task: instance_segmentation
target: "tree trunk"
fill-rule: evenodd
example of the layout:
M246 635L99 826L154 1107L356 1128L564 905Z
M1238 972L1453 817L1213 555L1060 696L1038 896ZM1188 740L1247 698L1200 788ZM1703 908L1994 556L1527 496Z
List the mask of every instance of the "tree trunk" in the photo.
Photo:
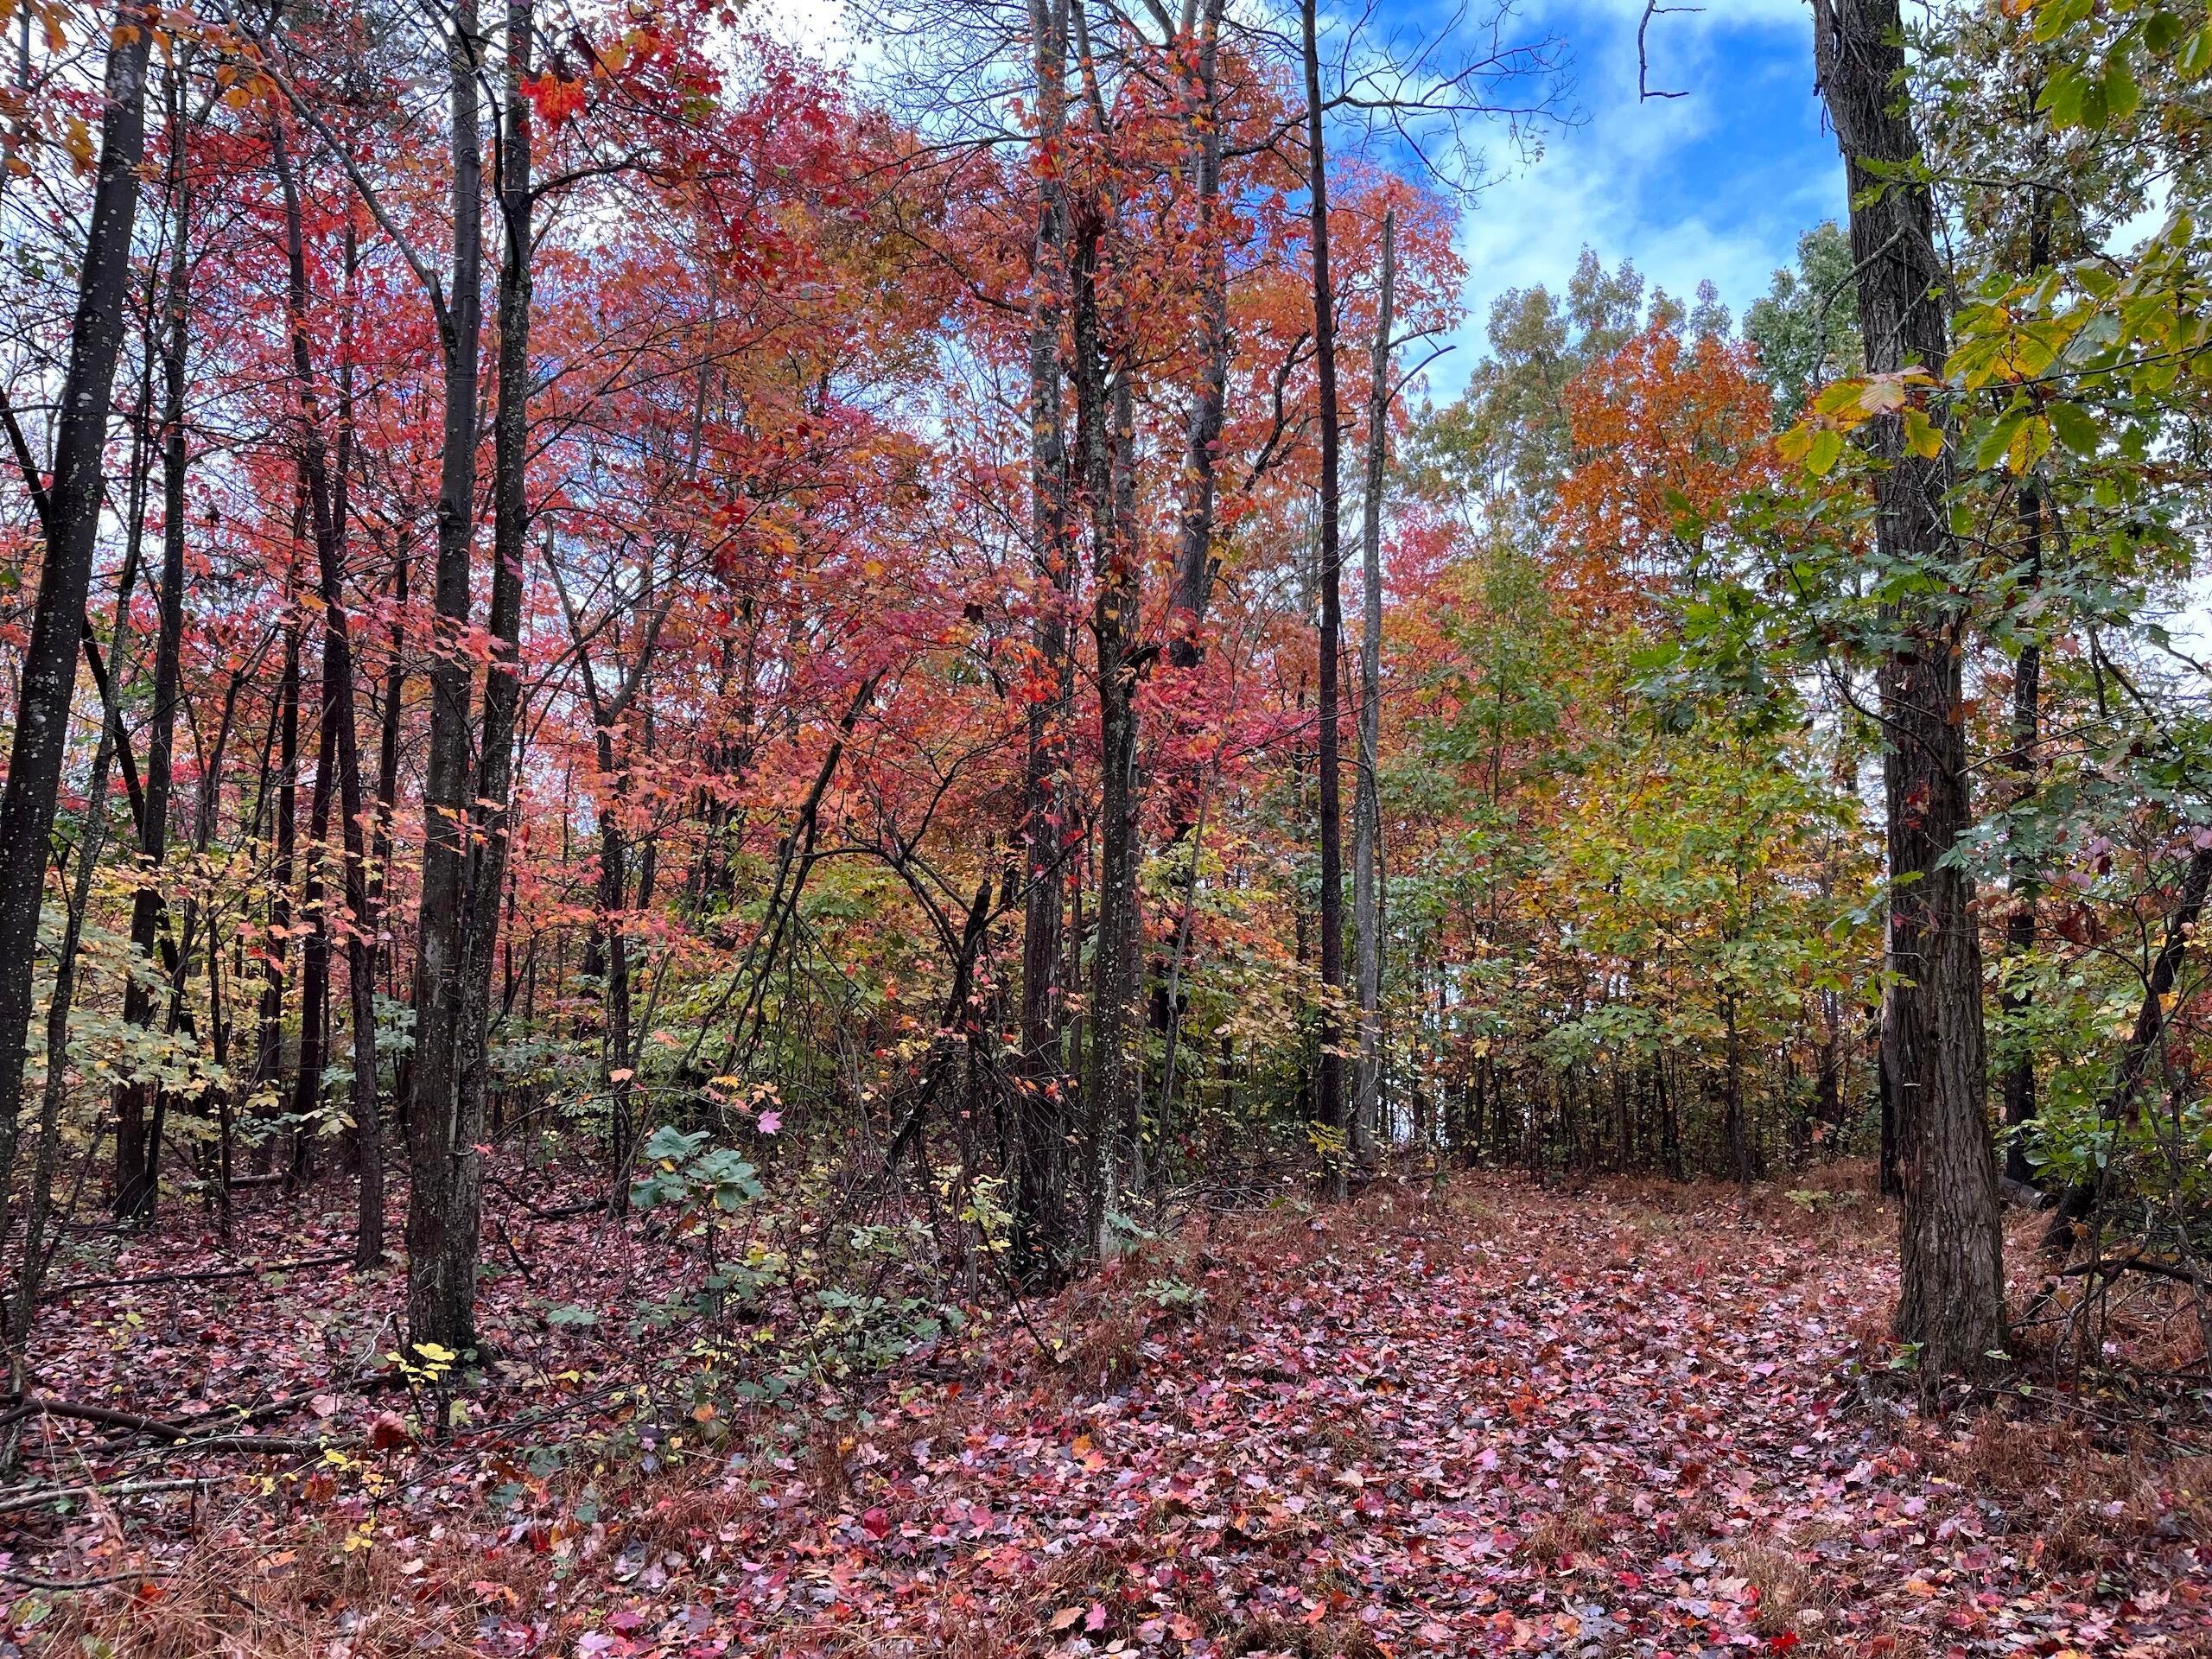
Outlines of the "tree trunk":
M2011 748L2005 765L2015 782L2015 813L2032 801L2037 789L2041 646L2032 632L2023 639L2016 656ZM2037 1116L2035 1056L2023 1041L2008 1070L2004 1083L2004 1121L2006 1129L2005 1175L2023 1185L2032 1182L2034 1172L2026 1152L2027 1126ZM2024 826L2013 823L2007 858L2008 909L2005 949L2005 957L2015 961L2032 952L2037 937L2036 903L2041 887L2036 859L2022 844ZM2028 595L2031 601L2041 585L2044 550L2043 503L2037 479L2031 473L2021 480L2018 507ZM2050 262L2049 192L2036 185L2031 188L2029 275L2038 275ZM2024 1020L2033 998L2024 983L2005 988L1999 1007L2008 1026Z
M1066 614L1074 582L1059 353L1068 269L1066 202L1058 174L1066 118L1067 0L1030 0L1029 13L1037 88L1038 216L1033 244L1029 323L1033 562L1037 579L1036 673L1046 683L1033 690L1026 712L1024 801L1025 890L1014 1243L1015 1270L1023 1283L1042 1287L1059 1276L1070 1249L1063 1044L1067 988L1063 941L1068 833L1066 728L1074 688Z
M331 668L327 641L318 685L318 732L316 771L312 793L301 909L311 930L303 939L298 1060L291 1109L295 1127L288 1186L296 1189L310 1179L313 1173L315 1121L321 1111L327 1027L331 933L326 857L334 772L334 724L331 719L329 683Z
M1338 671L1341 646L1339 437L1333 297L1330 275L1326 165L1315 0L1302 0L1311 252L1315 326L1319 461L1319 582L1320 607L1317 696L1319 874L1319 931L1321 998L1317 1115L1322 1127L1341 1139L1344 1129L1342 1007L1344 988ZM1346 1173L1339 1155L1330 1184L1341 1193Z
M1128 383L1120 373L1111 376L1100 328L1097 283L1099 253L1108 229L1093 203L1078 217L1071 263L1078 448L1091 533L1102 772L1097 918L1094 946L1088 1101L1091 1154L1089 1230L1093 1248L1103 1256L1115 1253L1111 1216L1122 1192L1142 1184L1135 1125L1139 1094L1131 1051L1137 995L1137 739L1135 628L1141 619L1140 572L1131 524L1122 511L1128 486Z
M174 771L174 749L180 677L188 454L183 420L190 315L188 251L191 197L187 173L179 70L168 75L167 99L171 129L168 185L172 219L162 359L163 540L151 718L148 736L145 817L141 828L141 854L149 876L134 894L130 934L132 957L150 966L168 918L158 874L165 856ZM156 1116L154 1083L131 1078L118 1090L114 1211L118 1219L146 1222L154 1214L157 1191L152 1171L159 1155L150 1141L150 1126ZM125 1022L144 1029L153 1022L156 1000L146 977L135 972L126 982L124 1013Z
M1219 33L1225 0L1205 0L1195 54L1187 119L1195 139L1191 179L1196 200L1201 342L1197 380L1185 428L1185 475L1167 647L1169 664L1182 670L1195 667L1204 657L1200 634L1205 622L1217 563L1213 548L1218 451L1224 421L1230 347L1226 239L1218 223L1223 145L1218 79Z
M1381 540L1382 497L1386 474L1395 277L1395 213L1386 209L1383 223L1376 331L1373 349L1363 519L1363 627L1358 734L1359 756L1355 807L1354 894L1358 1039L1352 1130L1355 1156L1363 1169L1372 1162L1380 1126L1382 1045L1379 1013L1383 963L1380 906L1379 680L1382 626Z
M335 762L343 855L343 887L348 914L345 939L353 1042L353 1101L359 1179L356 1242L356 1263L366 1268L381 1259L383 1243L381 1125L375 1045L373 918L370 911L350 620L344 583L347 480L351 448L351 326L341 315L338 454L334 479L326 451L308 334L308 291L298 193L288 159L281 124L272 124L272 151L284 200L292 360L299 406L301 453L316 550L324 629L321 723L324 730L315 797L315 840L323 842L329 800L329 770ZM356 250L349 224L344 249L349 315ZM318 918L318 938L327 938L327 902Z
M1904 1193L1899 1338L1918 1345L1926 1376L1983 1370L2006 1335L1996 1165L1986 1114L1980 953L1969 879L1946 859L1971 821L1970 785L1961 709L1966 609L1942 588L1894 604L1889 619L1903 640L1880 674L1889 870L1893 886L1890 947L1899 979L1891 990L1885 1038L1897 1102ZM1947 334L1929 190L1916 175L1920 145L1902 99L1905 66L1897 0L1815 0L1815 54L1822 87L1847 167L1861 324L1867 368L1877 374L1917 365L1941 375ZM1956 555L1948 524L1948 452L1924 458L1905 447L1901 416L1886 414L1869 425L1881 470L1876 475L1877 543L1886 564L1948 564Z
M2015 809L2024 808L2037 791L2041 649L2031 638L2022 643L2016 656L2011 748L2005 761L2016 783ZM2005 1172L2011 1180L2031 1184L2034 1173L2026 1151L2027 1127L2037 1116L2035 1055L2023 1044L2008 1069L2004 1082L2004 1122L2007 1128ZM2033 950L2037 935L2036 905L2040 886L2033 854L2023 849L2021 827L2014 826L2007 857L2008 910L2005 944L2005 957L2017 961ZM2022 480L2019 512L2031 588L2040 578L2042 555L2042 502L2033 478ZM2003 993L1999 1010L2009 1025L2024 1020L2033 997L2024 984L2012 984Z
M1097 642L1099 707L1099 901L1090 963L1089 1110L1090 1243L1103 1257L1114 1254L1113 1211L1123 1191L1142 1185L1135 1128L1138 1087L1130 1049L1137 998L1137 670L1134 639L1141 601L1134 527L1119 510L1128 486L1128 456L1123 449L1128 382L1111 375L1099 324L1097 270L1107 226L1096 204L1086 204L1076 224L1072 256L1076 436L1090 528L1090 570L1095 586L1090 629Z
M261 995L255 1077L257 1091L275 1091L281 1080L283 1066L283 1019L291 920L291 890L295 877L301 647L302 643L294 575L287 573L285 644L275 715L277 758L274 841L269 879L264 958L264 983Z
M83 924L91 899L91 887L105 843L107 825L110 771L120 730L111 674L103 680L101 732L92 764L75 873L46 1022L46 1066L13 1305L4 1323L10 1388L21 1396L31 1382L25 1363L49 1253L46 1236L54 1215L53 1192L60 1141L60 1119L68 1086L69 1031ZM135 561L127 556L117 609L118 641L137 572Z
M114 372L120 347L143 144L143 98L152 31L147 13L133 3L119 7L105 71L102 142L60 400L50 491L43 517L46 544L29 640L22 658L19 701L4 792L0 797L0 1237L8 1230L39 920L93 556L104 499L102 472Z
M474 1300L480 1195L480 1137L463 1118L457 1077L467 862L463 826L468 810L473 674L465 641L471 607L481 283L482 188L476 48L480 32L475 0L458 0L452 16L448 52L450 115L452 259L450 289L440 317L444 379L429 736L423 789L424 836L414 1000L416 1020L409 1128L411 1183L407 1222L410 1337L461 1354L474 1345Z
M498 200L502 222L502 256L498 281L498 393L493 439L494 569L489 616L492 652L485 692L467 929L466 939L461 1023L461 1117L468 1125L481 1125L486 1119L492 988L510 848L513 760L521 691L519 652L526 543L531 286L531 131L529 101L522 87L530 71L531 0L508 0L504 132L499 150ZM618 1170L616 1186L627 1190Z

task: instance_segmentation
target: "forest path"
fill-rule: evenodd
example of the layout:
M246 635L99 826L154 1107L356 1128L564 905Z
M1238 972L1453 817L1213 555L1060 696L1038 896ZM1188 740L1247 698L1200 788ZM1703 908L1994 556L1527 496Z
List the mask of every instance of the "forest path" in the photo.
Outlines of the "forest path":
M963 1403L926 1390L875 1421L846 1460L854 1487L836 1515L754 1560L741 1605L766 1623L765 1643L875 1653L1173 1652L1337 1654L1495 1651L1684 1654L1732 1649L1849 1653L2212 1651L2201 1570L2167 1516L2145 1516L2134 1548L2074 1537L2046 1560L2057 1504L2039 1502L2040 1461L2003 1452L2009 1492L1972 1491L1942 1477L1993 1462L1989 1446L1897 1420L1866 1400L1847 1368L1893 1294L1880 1220L1737 1219L1732 1198L1595 1192L1580 1197L1468 1178L1440 1204L1399 1193L1313 1220L1277 1218L1185 1249L1206 1301L1181 1313L1182 1280L1154 1281L1147 1319L1101 1318L1061 1371L1012 1363ZM1125 1307L1156 1261L1082 1295ZM796 1482L784 1500L819 1511Z
M645 1351L556 1388L486 1395L484 1427L463 1440L413 1436L381 1394L340 1395L335 1368L365 1342L346 1309L389 1304L389 1279L266 1275L216 1318L201 1286L153 1286L105 1322L82 1321L47 1369L73 1393L182 1414L184 1399L276 1390L301 1411L367 1440L302 1487L233 1461L220 1498L178 1492L130 1500L127 1535L103 1508L47 1527L50 1566L0 1529L0 1569L114 1580L111 1592L64 1599L116 1652L236 1653L255 1659L360 1659L399 1652L464 1659L720 1659L734 1654L970 1659L1098 1653L1406 1659L1439 1654L1969 1656L2212 1655L2212 1459L2153 1459L2147 1439L2068 1418L2135 1408L2106 1399L2031 1404L2038 1420L1923 1420L1862 1379L1894 1296L1893 1217L1865 1197L1786 1195L1615 1181L1572 1192L1484 1171L1431 1191L1384 1184L1354 1204L1198 1221L1047 1302L869 1378L709 1428L662 1357ZM571 1272L560 1291L618 1305L631 1273L683 1267L622 1234L595 1286ZM0 1657L60 1649L33 1592L0 1625ZM79 1423L68 1446L113 1478L147 1472ZM118 1565L142 1558L174 1569L149 1595ZM563 1452L563 1473L534 1477L537 1451ZM494 1284L517 1330L518 1278Z

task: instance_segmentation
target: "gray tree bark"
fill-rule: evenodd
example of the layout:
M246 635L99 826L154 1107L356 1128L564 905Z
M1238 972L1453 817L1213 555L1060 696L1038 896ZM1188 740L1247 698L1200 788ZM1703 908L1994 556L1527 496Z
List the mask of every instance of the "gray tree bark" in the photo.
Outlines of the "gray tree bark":
M1945 511L1951 477L1948 451L1926 458L1905 447L1901 416L1888 414L1872 423L1878 551L1886 564L1925 566L1938 573L1933 593L1895 602L1886 617L1896 643L1880 673L1892 963L1900 978L1888 996L1884 1047L1896 1103L1904 1193L1897 1336L1918 1346L1925 1376L1983 1370L2006 1338L1997 1173L1986 1112L1980 950L1969 878L1946 858L1970 823L1972 805L1961 704L1967 608L1942 575L1957 555ZM1861 326L1868 371L1881 374L1917 365L1940 376L1947 353L1947 325L1929 191L1916 172L1922 151L1905 102L1905 63L1897 0L1815 0L1815 49L1821 85L1846 164Z

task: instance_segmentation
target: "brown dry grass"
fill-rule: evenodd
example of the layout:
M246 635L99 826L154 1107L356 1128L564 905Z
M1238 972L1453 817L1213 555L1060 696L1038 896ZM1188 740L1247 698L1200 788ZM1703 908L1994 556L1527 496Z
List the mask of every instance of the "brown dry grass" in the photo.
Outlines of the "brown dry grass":
M2212 1538L2212 1457L2166 1457L2146 1432L2115 1440L2075 1422L2012 1419L2000 1410L1984 1413L1968 1434L1946 1443L1935 1461L1940 1472L2005 1503L2037 1514L2042 1567L2062 1576L2089 1572L2134 1546L2158 1537Z

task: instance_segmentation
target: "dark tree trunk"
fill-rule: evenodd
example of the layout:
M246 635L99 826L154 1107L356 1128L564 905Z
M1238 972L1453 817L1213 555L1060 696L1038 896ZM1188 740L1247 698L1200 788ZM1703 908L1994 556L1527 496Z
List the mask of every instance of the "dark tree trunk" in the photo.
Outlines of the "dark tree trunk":
M1320 605L1317 697L1319 874L1319 939L1321 995L1317 1116L1322 1127L1342 1136L1344 1127L1342 1008L1344 985L1338 669L1341 647L1339 435L1333 297L1330 272L1326 165L1315 0L1302 0L1311 252L1315 327L1319 462L1319 585ZM1339 1160L1332 1184L1341 1192L1345 1173Z
M1363 504L1363 620L1358 721L1359 756L1355 796L1354 898L1358 1041L1352 1122L1353 1149L1363 1170L1371 1162L1380 1128L1382 1058L1380 1010L1382 969L1379 782L1380 673L1382 627L1381 542L1382 497L1386 477L1395 276L1395 215L1386 209L1383 223L1376 338L1372 347L1368 438Z
M301 648L302 630L298 617L295 578L288 574L285 644L275 715L277 758L273 852L270 873L256 1071L256 1090L274 1091L280 1084L283 1068L283 1020L292 918L291 894L295 878Z
M2015 782L2014 810L2018 812L2032 800L2037 789L2041 643L2031 632L2023 639L2016 656L2011 745L2005 766ZM2005 1077L2003 1116L2006 1129L2005 1174L2012 1182L2031 1183L2034 1172L2027 1154L2027 1128L2037 1116L2035 1055L2016 1032L2018 1046ZM2037 938L2036 905L2041 885L2036 858L2021 843L2024 826L2015 823L2007 860L2008 909L2005 950L2007 957L2017 961L2032 951ZM2018 509L2026 593L2031 601L2041 585L2044 557L2044 500L2032 473L2021 480ZM2049 194L2039 187L2031 187L2029 274L2037 275L2050 264ZM2007 986L1999 1006L2009 1026L2024 1020L2033 998L2024 982Z
M180 674L188 455L183 421L190 321L189 263L190 186L187 175L181 93L172 73L167 94L171 129L168 185L172 218L162 366L163 538L151 719L148 736L145 815L141 829L141 854L150 877L134 894L130 935L133 957L149 967L168 918L158 874L165 855L174 771L174 750ZM157 1115L154 1083L132 1079L118 1090L114 1208L117 1218L144 1222L154 1214L157 1193L153 1172L159 1155L150 1133ZM125 1022L143 1028L153 1024L156 1001L143 973L134 973L126 984L124 1011Z
M1224 422L1230 348L1226 239L1218 223L1223 148L1218 79L1219 35L1225 0L1205 0L1194 51L1188 120L1195 142L1191 171L1198 218L1200 344L1198 374L1185 428L1184 498L1181 504L1167 650L1170 664L1182 670L1197 666L1204 655L1201 639L1217 563L1214 549L1218 452Z
M143 145L143 96L152 33L149 17L134 3L120 7L105 71L103 134L60 407L50 489L43 518L46 545L29 640L22 658L20 695L4 793L0 796L0 1236L7 1232L39 920L95 545L104 498L103 464L116 363L120 348Z
M1983 1370L2006 1337L1997 1173L1986 1115L1980 952L1969 879L1946 860L1972 818L1961 698L1967 614L1940 580L1932 595L1908 597L1890 608L1898 642L1880 675L1889 871L1894 884L1890 945L1897 973L1885 1035L1897 1113L1904 1192L1899 1338L1919 1345L1927 1376ZM1916 175L1921 149L1903 100L1905 63L1897 0L1815 0L1815 54L1822 87L1847 166L1861 326L1868 370L1879 374L1916 365L1941 376L1947 334L1929 190ZM1947 452L1929 459L1905 447L1901 417L1891 413L1869 425L1881 470L1875 478L1878 548L1887 564L1947 567L1956 555L1946 518L1950 472Z
M485 692L467 929L465 944L460 1118L471 1126L486 1122L492 990L509 854L513 761L521 691L519 652L528 513L526 493L529 429L532 212L531 107L522 86L530 72L531 0L508 0L504 129L498 153L497 198L502 221L502 256L498 281L498 392L493 441L494 569L489 614L492 652ZM626 1190L618 1170L616 1186Z
M1015 1270L1025 1283L1039 1287L1058 1278L1073 1246L1068 1208L1067 1108L1062 1052L1065 1014L1064 927L1070 805L1064 797L1068 756L1066 735L1074 683L1066 615L1074 581L1059 353L1068 270L1066 202L1057 169L1066 127L1067 0L1030 0L1029 13L1037 88L1038 216L1033 244L1029 326L1033 560L1037 578L1036 673L1048 683L1033 691L1027 711L1024 786L1024 919L1014 1243Z
M1093 1248L1104 1255L1116 1248L1109 1217L1124 1192L1141 1185L1141 1149L1136 1132L1138 1084L1133 1053L1137 996L1137 682L1140 667L1135 634L1141 620L1141 576L1133 524L1126 513L1130 474L1129 394L1125 375L1111 375L1099 317L1097 264L1108 229L1094 203L1078 217L1071 260L1077 441L1091 538L1102 768L1097 919L1094 946L1088 1101L1092 1160L1088 1221Z
M2016 656L2011 748L2005 760L2016 784L2015 809L2024 808L2037 792L2041 646L2031 638L2022 643ZM2031 1183L2034 1173L2026 1151L2027 1127L2037 1116L2035 1057L2017 1033L2020 1044L2004 1080L2004 1121L2007 1128L2005 1173L2014 1182ZM2021 830L2015 827L2007 861L2008 908L2005 944L2005 957L2017 961L2033 950L2037 936L2036 905L2040 886L2035 858L2020 845ZM2022 481L2019 512L2031 587L2040 580L2042 557L2042 510L2039 493L2031 477ZM1999 1006L2008 1025L2024 1020L2033 998L2024 983L2007 985Z
M338 450L334 480L325 446L309 339L308 289L298 194L280 126L272 126L272 149L285 204L291 350L299 410L301 453L316 549L324 629L321 751L315 808L317 843L326 838L331 766L335 766L347 919L345 932L353 1053L352 1093L359 1176L356 1262L365 1268L381 1259L383 1246L382 1143L375 1046L374 969L371 944L375 925L369 902L350 619L344 582L347 478L351 456L351 325L341 315ZM349 315L356 248L348 226L345 252ZM327 938L327 902L318 917L317 938Z
M405 690L406 610L409 599L410 561L407 538L403 531L396 539L390 597L391 617L386 644L388 658L380 704L375 823L372 849L370 901L380 917L385 914L390 886L402 719ZM380 968L385 974L394 970L388 925L379 941Z
M440 315L444 381L429 736L423 789L424 834L414 998L416 1020L409 1123L410 1188L407 1227L410 1339L461 1353L474 1346L474 1300L480 1198L480 1135L461 1118L458 1070L467 861L463 830L469 809L473 671L464 640L471 610L482 260L479 21L475 0L459 0L453 15L448 48L453 248L450 288Z
M623 918L627 893L626 846L620 819L621 793L619 781L614 798L603 805L599 817L600 863L597 899L600 912L604 965L602 1071L609 1101L609 1154L608 1213L618 1216L626 1211L629 1199L628 1158L635 1130L633 1121L634 1083L631 1065L629 960ZM603 728L601 738L602 772L614 777L614 763Z
M313 1175L315 1122L321 1106L327 1027L331 926L326 857L334 772L334 725L330 718L329 660L327 640L317 690L319 711L316 772L312 793L301 909L311 931L303 938L298 1062L291 1107L295 1125L292 1158L288 1185L296 1189Z

